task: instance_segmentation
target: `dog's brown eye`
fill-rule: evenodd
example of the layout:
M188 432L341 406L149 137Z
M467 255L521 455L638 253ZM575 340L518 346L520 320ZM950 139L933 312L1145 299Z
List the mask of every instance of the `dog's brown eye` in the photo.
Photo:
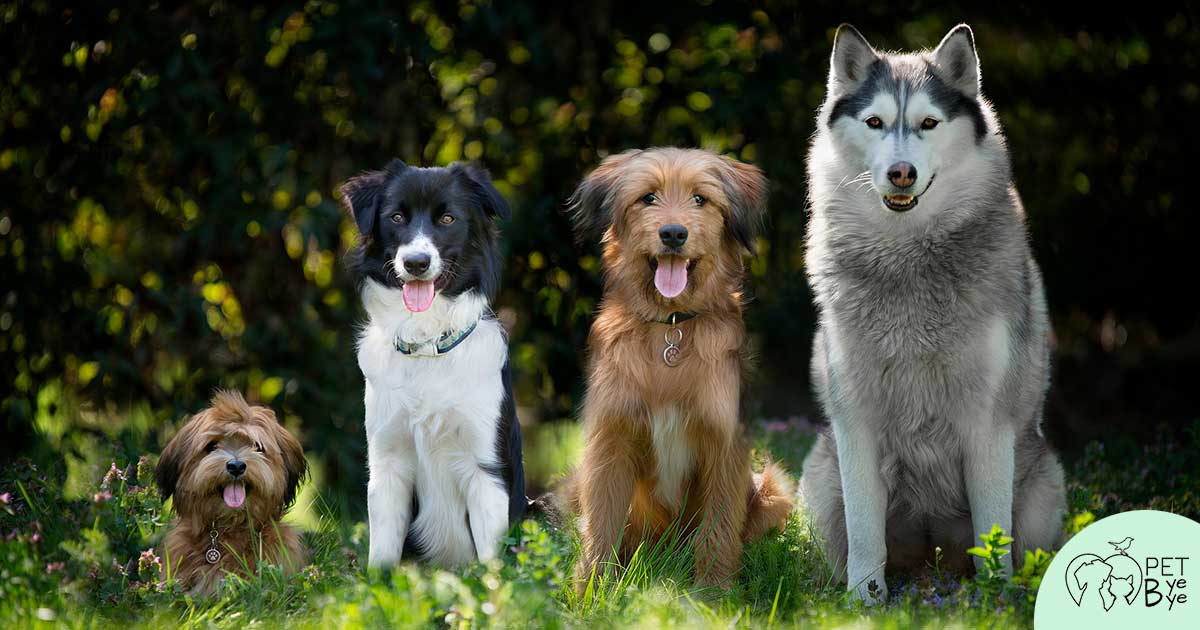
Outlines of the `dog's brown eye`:
M653 193L648 193L642 197L641 202L647 205L651 205L655 204L657 200L657 196Z
M439 223L443 225L449 225L455 223L455 217L449 214L443 214L439 219Z
M926 130L935 128L939 123L940 121L930 117L923 118L921 125L921 129Z
M873 129L878 129L882 127L883 123L879 117L875 116L871 116L865 121L868 126Z
M264 452L264 449L261 443L257 442L255 444L255 450L260 453Z
M394 212L390 217L391 221L398 224L404 222L404 215L399 212Z
M707 202L706 198L701 195L697 194L693 196L693 200L698 207L703 205Z
M214 451L217 447L217 442L211 441L205 446L204 451L206 453L210 453Z

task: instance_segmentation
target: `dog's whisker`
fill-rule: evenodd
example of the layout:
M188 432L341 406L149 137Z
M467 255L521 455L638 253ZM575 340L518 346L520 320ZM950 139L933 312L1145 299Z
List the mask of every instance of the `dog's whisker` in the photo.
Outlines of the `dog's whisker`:
M844 177L836 189L847 188L855 184L870 183L872 180L872 176L871 171L867 170L860 173L852 178ZM861 185L860 187L856 190L861 190Z

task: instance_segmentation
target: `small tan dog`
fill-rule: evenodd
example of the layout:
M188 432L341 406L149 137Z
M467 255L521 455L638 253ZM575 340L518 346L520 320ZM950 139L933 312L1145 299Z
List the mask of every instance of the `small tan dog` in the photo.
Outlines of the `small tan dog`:
M164 501L174 495L174 510L178 515L164 542L164 579L168 574L195 594L211 594L218 589L226 572L244 575L255 572L260 563L280 565L286 573L293 573L306 562L306 552L299 534L280 520L295 498L298 485L306 477L306 463L302 446L277 420L272 409L249 405L240 393L221 391L214 396L210 407L193 417L163 450L155 474Z

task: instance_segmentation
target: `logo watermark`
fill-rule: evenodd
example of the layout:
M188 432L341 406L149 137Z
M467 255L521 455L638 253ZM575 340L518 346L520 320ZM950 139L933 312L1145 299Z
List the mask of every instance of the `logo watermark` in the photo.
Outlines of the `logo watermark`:
M1136 623L1150 623L1147 628L1200 628L1200 608L1193 600L1200 596L1191 583L1200 584L1200 523L1174 514L1148 510L1118 514L1093 523L1071 539L1057 555L1048 569L1038 594L1035 611L1035 628L1127 628Z

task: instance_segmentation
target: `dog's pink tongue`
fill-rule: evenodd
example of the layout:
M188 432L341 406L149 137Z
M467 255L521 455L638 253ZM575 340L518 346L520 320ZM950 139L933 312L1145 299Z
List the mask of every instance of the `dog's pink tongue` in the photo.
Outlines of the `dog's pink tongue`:
M223 498L228 507L235 509L242 507L245 497L245 488L243 484L239 483L234 483L224 487L223 494Z
M406 306L411 312L422 312L428 309L431 305L435 295L434 286L432 281L411 280L404 283L403 288L403 299Z
M677 256L660 256L655 274L655 286L664 297L673 298L683 292L687 284L687 260Z

